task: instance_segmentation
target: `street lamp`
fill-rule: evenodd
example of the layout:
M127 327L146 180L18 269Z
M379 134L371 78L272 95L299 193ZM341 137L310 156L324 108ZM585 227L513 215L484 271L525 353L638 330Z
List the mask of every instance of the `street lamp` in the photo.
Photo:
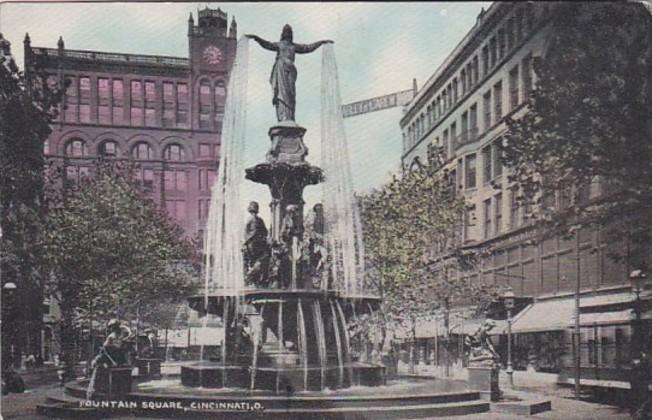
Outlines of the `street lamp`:
M3 360L3 369L6 369L15 363L14 353L15 349L14 333L16 326L14 296L18 286L13 282L7 282L2 286L3 305L2 324Z
M633 291L636 297L634 306L635 316L635 320L632 326L632 334L633 338L631 355L632 365L631 386L634 396L632 403L632 407L636 410L645 399L648 386L645 372L646 368L646 361L643 353L644 349L642 345L641 312L641 307L640 294L647 275L641 269L635 269L629 275Z
M515 300L515 296L511 287L508 286L507 290L504 292L503 297L505 307L507 310L508 334L507 351L507 367L506 372L508 376L509 384L512 389L514 385L513 380L512 352L512 309L514 308Z

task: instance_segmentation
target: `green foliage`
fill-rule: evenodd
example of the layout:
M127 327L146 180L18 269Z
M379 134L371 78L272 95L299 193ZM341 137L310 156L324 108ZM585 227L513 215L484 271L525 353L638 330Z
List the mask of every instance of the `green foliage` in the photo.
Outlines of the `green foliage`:
M565 232L578 223L601 225L612 241L628 239L635 245L649 244L649 221L652 217L652 86L652 16L640 3L564 3L556 6L549 44L545 56L535 62L535 71L538 77L537 85L530 98L529 111L523 118L510 122L503 162L512 169L512 179L522 186L522 202L539 205L533 219L551 233ZM609 186L598 199L589 202L581 196L591 183ZM569 196L570 206L546 206L544 198L558 196L564 192ZM646 221L637 224L636 219Z
M42 320L43 280L46 275L41 269L43 253L40 236L45 210L42 199L44 180L43 144L50 132L49 124L56 115L56 107L62 96L62 90L57 87L49 87L41 70L43 66L36 62L33 71L27 78L17 67L10 53L9 43L0 34L0 224L2 232L2 248L0 254L0 270L3 276L3 282L14 282L18 287L17 301L20 308L20 320L28 322L30 332L21 329L20 334L30 337L29 352L37 353ZM15 340L20 345L23 341L22 337Z
M385 325L398 324L412 328L418 317L424 317L437 311L459 305L472 305L491 298L491 287L481 283L474 283L457 273L473 268L479 252L464 249L461 238L463 218L466 207L463 198L455 193L454 185L448 181L447 173L434 164L404 174L402 178L395 177L388 183L362 199L362 215L365 245L369 265L368 274L377 283L383 299L383 309L379 315Z
M63 201L50 210L46 234L46 250L52 270L50 292L59 298L62 306L74 308L78 318L85 319L92 314L96 320L111 317L135 319L145 316L148 310L162 303L175 301L189 292L193 280L197 275L194 246L182 237L182 229L175 224L150 200L146 198L134 182L129 169L113 163L99 162L94 177L86 179L74 188L66 189Z

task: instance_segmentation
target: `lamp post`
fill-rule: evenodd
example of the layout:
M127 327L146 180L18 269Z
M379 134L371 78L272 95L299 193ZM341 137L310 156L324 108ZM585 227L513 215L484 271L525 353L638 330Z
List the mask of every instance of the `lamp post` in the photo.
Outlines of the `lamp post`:
M507 311L508 332L507 335L507 367L506 372L508 377L510 388L514 387L513 378L512 353L512 309L514 308L515 300L515 296L511 287L508 287L503 296L504 304Z
M647 392L648 385L647 374L647 357L643 354L645 350L642 341L641 314L641 304L640 295L643 284L647 276L641 269L635 269L629 275L635 297L634 307L635 315L635 319L632 325L632 347L631 352L632 370L630 386L633 393L632 404L632 409L636 411L645 399Z
M17 290L17 285L13 282L6 282L2 288L3 303L2 326L2 342L3 346L2 363L3 371L15 363L15 359L14 355L15 351L15 342L14 335L16 318L14 298Z

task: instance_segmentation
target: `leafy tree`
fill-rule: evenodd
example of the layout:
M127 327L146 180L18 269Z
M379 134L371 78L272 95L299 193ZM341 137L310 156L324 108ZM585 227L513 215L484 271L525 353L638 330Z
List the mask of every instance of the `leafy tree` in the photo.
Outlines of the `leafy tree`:
M436 163L403 174L401 178L395 177L381 188L362 198L362 217L369 275L375 280L383 300L382 307L375 322L380 322L384 342L386 328L391 325L401 325L410 329L414 337L416 321L441 312L446 316L453 306L476 304L492 298L492 287L481 283L474 283L459 274L473 267L480 251L464 249L461 236L463 219L466 208L463 198L455 193L454 185L446 172L441 170Z
M40 354L40 333L42 324L43 280L46 274L41 270L43 252L40 237L45 209L42 198L44 181L43 145L51 131L49 125L56 116L56 106L61 100L63 90L48 85L42 70L44 66L39 61L35 62L33 72L26 77L18 68L11 54L9 42L0 35L0 223L2 234L2 249L0 255L0 271L3 275L3 283L15 282L18 293L15 303L18 307L18 319L11 320L13 324L20 322L22 326L13 325L16 331L11 341L20 346L27 340L30 354ZM3 323L3 333L11 326ZM3 360L8 361L7 353L3 352ZM10 340L3 340L7 345Z
M109 162L99 162L94 176L64 190L63 199L52 204L48 215L45 248L52 271L49 291L58 299L62 310L62 341L67 365L72 366L73 361L71 351L75 322L88 320L91 316L101 320L113 317L138 321L148 314L148 308L167 302L171 302L188 293L196 275L194 245L183 238L181 228L174 224L150 199L146 198L133 179L128 167Z
M652 217L652 58L652 15L639 3L563 3L555 6L549 43L545 56L533 64L538 79L536 89L531 93L528 112L522 118L508 121L509 129L504 148L504 163L512 169L511 179L521 186L523 203L535 204L533 219L544 232L569 234L580 225L599 225L611 243L627 242L632 249L611 256L617 258L630 257L650 245L649 221ZM601 184L603 194L589 201L588 193L591 184Z

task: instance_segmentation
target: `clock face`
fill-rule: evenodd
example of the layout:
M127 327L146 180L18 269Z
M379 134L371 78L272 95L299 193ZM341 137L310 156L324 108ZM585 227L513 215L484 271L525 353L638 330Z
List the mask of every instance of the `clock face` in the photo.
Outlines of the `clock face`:
M220 63L223 57L222 51L218 47L211 45L204 49L203 54L203 59L209 64L214 65Z

